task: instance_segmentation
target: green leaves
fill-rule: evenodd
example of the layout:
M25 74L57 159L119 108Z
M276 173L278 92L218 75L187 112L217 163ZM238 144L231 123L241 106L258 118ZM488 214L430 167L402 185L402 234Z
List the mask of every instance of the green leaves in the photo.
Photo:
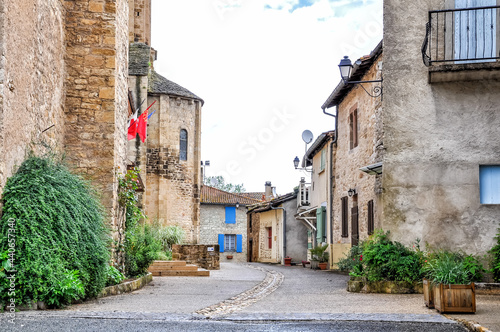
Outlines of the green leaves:
M493 278L498 282L500 282L500 227L497 234L495 238L497 240L497 244L490 250L491 258L490 267L491 267L490 271L493 275Z

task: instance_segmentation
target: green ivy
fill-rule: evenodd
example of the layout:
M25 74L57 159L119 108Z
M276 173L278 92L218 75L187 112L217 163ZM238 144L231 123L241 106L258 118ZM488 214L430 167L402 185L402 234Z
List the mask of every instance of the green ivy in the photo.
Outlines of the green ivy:
M60 163L47 158L29 157L20 167L16 174L9 178L3 191L3 212L0 222L0 252L4 252L11 248L11 257L12 268L15 272L15 292L16 306L34 301L44 301L50 305L57 307L72 300L80 298L97 296L106 284L106 267L109 261L109 231L105 226L103 220L103 210L90 184L72 173ZM0 294L0 302L6 303L11 297L3 290ZM0 281L0 290L9 287L9 280L3 277ZM15 234L15 243L9 235Z

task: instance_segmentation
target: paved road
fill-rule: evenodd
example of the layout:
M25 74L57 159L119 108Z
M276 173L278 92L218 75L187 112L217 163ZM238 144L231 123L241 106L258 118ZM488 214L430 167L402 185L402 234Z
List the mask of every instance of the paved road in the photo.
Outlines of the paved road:
M345 292L347 276L297 267L287 267L259 264L222 264L221 271L212 271L210 278L188 278L184 277L154 278L152 283L140 290L132 293L91 301L62 310L17 313L14 326L9 326L8 331L157 331L327 331L466 331L461 325L440 315L436 311L426 309L421 295L356 294ZM0 316L2 320L0 330L6 327L5 314Z

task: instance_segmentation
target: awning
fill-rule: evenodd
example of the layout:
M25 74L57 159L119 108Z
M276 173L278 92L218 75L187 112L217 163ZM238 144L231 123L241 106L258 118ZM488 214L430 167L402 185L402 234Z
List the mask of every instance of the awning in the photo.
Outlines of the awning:
M299 213L295 215L295 218L302 221L306 226L307 227L315 231L317 230L316 227L308 220L316 220L316 216L314 213L314 217L306 217L306 215L312 212L317 210L318 207L314 207Z
M378 175L382 174L382 168L383 164L384 163L380 162L378 163L377 163L360 168L360 170L368 174L373 175Z

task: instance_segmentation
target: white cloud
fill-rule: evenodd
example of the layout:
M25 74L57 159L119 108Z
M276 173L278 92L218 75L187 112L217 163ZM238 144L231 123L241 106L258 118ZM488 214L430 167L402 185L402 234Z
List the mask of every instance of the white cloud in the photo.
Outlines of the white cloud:
M203 109L202 158L211 162L207 175L225 174L229 182L244 183L248 191L262 191L266 180L272 181L279 193L290 192L304 174L293 170L292 158L305 152L301 138L302 131L309 128L317 138L320 133L334 128L333 118L324 115L320 107L340 80L337 64L344 54L356 58L368 53L381 39L382 1L366 1L364 6L348 7L360 1L334 1L320 0L309 6L290 11L299 1L259 0L187 0L177 1L153 0L153 27L152 46L160 52L155 68L158 72L203 98L206 103ZM275 119L277 112L289 114L289 121L283 126ZM265 5L270 5L281 10L266 10ZM344 16L337 16L341 7Z

